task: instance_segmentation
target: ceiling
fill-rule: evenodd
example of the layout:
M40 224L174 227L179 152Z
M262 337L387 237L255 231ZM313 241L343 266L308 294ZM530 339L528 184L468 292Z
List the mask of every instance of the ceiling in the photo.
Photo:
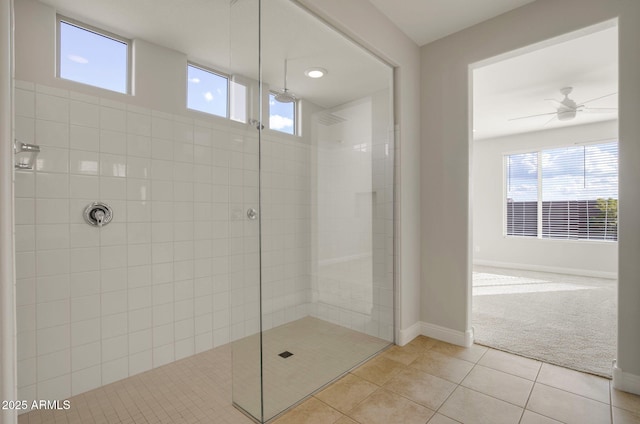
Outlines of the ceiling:
M529 3L535 0L400 0L368 0L373 4L409 37L420 46L424 45Z
M550 99L562 100L561 87L573 87L573 92L568 96L580 104L618 91L618 68L617 27L614 26L554 44L473 70L473 119L474 139L478 140L507 135L616 119L618 113L595 113L579 112L573 120L566 121L550 120L555 115L547 115L510 121L514 118L555 112L557 106ZM590 108L617 108L618 98L617 94L586 104Z
M65 16L132 39L142 39L187 54L190 61L230 74L258 80L258 0L41 0L41 2L52 6ZM274 90L282 89L284 78L284 59L288 60L287 88L299 97L326 108L346 103L391 86L391 68L320 21L289 0L270 0L262 3L262 80ZM309 79L303 72L310 67L322 67L329 71L322 79Z

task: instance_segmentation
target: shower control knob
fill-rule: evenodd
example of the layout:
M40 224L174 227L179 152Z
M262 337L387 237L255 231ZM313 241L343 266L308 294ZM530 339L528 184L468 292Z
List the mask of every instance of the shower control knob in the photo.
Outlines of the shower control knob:
M247 211L247 216L250 220L254 220L256 219L258 214L255 208L249 208Z
M94 226L101 227L107 224L111 221L113 217L113 213L111 207L105 203L99 202L95 202L88 205L85 209L84 214L84 218L86 222L90 225Z

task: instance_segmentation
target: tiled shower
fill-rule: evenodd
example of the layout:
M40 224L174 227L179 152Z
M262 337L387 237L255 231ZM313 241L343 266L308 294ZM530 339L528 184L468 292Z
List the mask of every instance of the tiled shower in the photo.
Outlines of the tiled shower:
M48 2L21 0L16 2L15 139L41 147L33 169L15 171L18 350L19 399L65 399L206 351L262 333L265 340L283 325L311 317L381 341L374 349L337 367L343 373L394 340L393 211L394 146L391 119L391 70L290 1L277 1L268 8L290 8L364 58L360 62L375 63L386 78L350 99L325 107L304 98L298 101L300 125L297 136L256 128L256 121L238 122L185 109L183 73L189 55L134 37L137 96L121 95L54 78L35 63L51 64L52 57L33 58L37 52L53 53L55 36L39 37L54 28L57 9ZM87 225L82 214L88 204L99 201L111 206L114 220L100 228ZM249 81L250 90L268 92L268 82ZM249 102L258 111L266 104L257 93ZM100 16L86 17L79 10L77 18L99 25ZM249 344L258 359L265 348L258 342ZM247 209L258 209L259 219L247 219ZM264 379L252 391L269 390ZM260 2L239 0L244 8ZM340 374L320 378L324 385ZM159 73L148 81L143 72ZM292 403L311 393L298 394Z

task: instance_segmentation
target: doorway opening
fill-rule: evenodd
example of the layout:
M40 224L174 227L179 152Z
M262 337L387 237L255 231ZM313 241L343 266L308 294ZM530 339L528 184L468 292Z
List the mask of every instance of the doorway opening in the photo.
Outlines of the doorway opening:
M581 371L611 378L611 364L616 355L617 297L618 115L618 29L615 21L593 27L474 66L472 70L473 98L472 176L473 224L472 324L477 343Z

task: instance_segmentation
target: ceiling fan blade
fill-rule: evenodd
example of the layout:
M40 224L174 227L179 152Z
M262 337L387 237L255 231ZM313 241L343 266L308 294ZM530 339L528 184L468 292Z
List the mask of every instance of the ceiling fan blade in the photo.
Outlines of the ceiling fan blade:
M583 111L581 112L594 113L616 113L618 112L618 108L590 108L586 107L580 111Z
M509 119L508 121L513 121L518 120L525 119L542 116L556 115L558 113L556 112L552 112L548 113L538 114L526 116L514 118Z
M557 119L557 116L552 117L550 120L549 120L546 122L545 123L543 126L546 126L552 122Z
M581 103L583 105L587 103L602 99L619 93L615 92L613 93L612 93L602 96L592 99L585 101Z
M550 99L544 99L545 101L549 101L554 103L557 107L566 107L562 102L555 99L554 99L548 98Z

